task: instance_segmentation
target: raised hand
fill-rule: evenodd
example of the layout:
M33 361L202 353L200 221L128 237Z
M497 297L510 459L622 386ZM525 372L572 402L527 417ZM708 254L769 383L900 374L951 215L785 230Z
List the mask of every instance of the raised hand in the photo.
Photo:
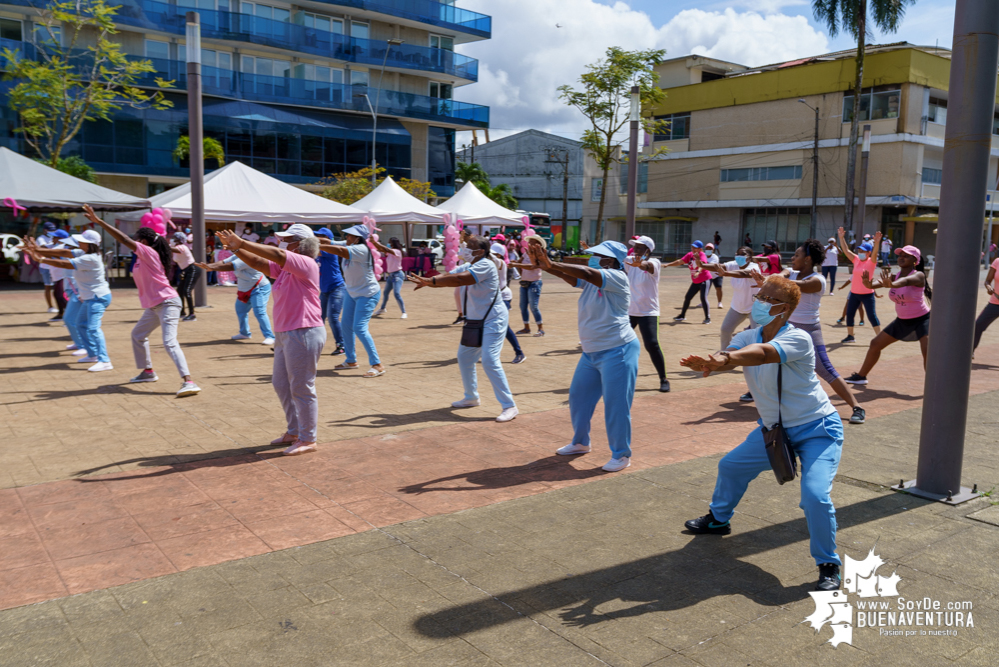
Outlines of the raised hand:
M838 238L843 239L845 236L845 230L842 226L837 229Z
M766 281L766 277L761 274L760 272L754 272L750 274L755 281L758 288L762 288Z
M433 285L432 279L417 275L413 273L409 273L406 277L408 281L413 282L416 286L414 287L414 291L424 287Z
M883 267L881 271L881 287L887 289L891 289L892 287L891 272L889 268Z
M707 358L696 355L692 355L680 360L680 365L691 369L696 372L701 372L704 377L708 377L710 373L723 367L728 363L728 359L723 356L708 355Z
M99 224L101 222L90 205L88 204L84 204L83 209L85 216L91 222L95 224Z
M225 248L233 252L242 246L243 240L241 239L231 230L224 229L215 233L216 238L220 241Z
M644 260L636 255L632 255L629 259L627 263L630 266L637 268L641 268Z

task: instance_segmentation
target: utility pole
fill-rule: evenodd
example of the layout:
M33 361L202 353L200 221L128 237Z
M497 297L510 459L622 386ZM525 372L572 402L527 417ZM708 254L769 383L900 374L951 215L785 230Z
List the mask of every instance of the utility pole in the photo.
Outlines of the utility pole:
M818 166L819 130L819 109L810 105L803 99L799 99L798 101L814 111L815 119L813 151L812 162L813 160L813 180L811 209L810 238L817 238L817 205L818 183Z
M861 156L861 174L860 185L858 195L858 228L857 235L862 241L866 214L866 194L868 178L868 171L871 135L871 125L865 124L863 127L863 136ZM879 248L874 248L871 256L876 258Z
M999 63L999 4L994 0L957 0L948 95L948 121L946 128L934 279L937 293L946 296L935 301L929 339L916 480L905 485L912 494L954 504L977 496L960 485L961 481L973 348L973 331L977 305L977 291L968 287L978 283L980 242L984 217L996 89L996 74Z
M186 12L187 97L188 107L190 180L191 190L191 224L193 236L193 253L196 261L202 263L206 262L206 233L204 215L204 170L201 59L201 37L199 12ZM207 272L202 271L195 286L195 304L199 307L207 307Z
M568 149L555 146L549 146L542 149L549 155L545 163L556 163L562 165L563 175L563 187L562 234L561 249L565 250L567 246L568 226L568 216L567 218L570 155Z
M632 86L631 91L629 159L625 237L625 244L635 235L635 226L638 174L640 167L638 148L638 140L640 117L640 86Z

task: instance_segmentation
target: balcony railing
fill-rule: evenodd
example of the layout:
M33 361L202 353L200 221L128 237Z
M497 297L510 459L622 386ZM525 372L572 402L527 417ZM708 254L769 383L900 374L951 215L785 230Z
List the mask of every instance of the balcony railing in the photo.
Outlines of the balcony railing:
M362 85L338 84L307 79L250 74L213 67L202 67L203 90L205 94L264 102L301 105L369 113L368 103L362 96L367 94L371 104L375 105L377 89ZM423 119L445 123L487 127L489 119L489 107L474 104L382 89L378 96L378 114ZM156 87L155 77L174 81L176 86L182 90L186 87L186 63L174 60L150 59L157 71L143 78L137 85Z
M303 26L298 24L227 11L199 10L202 26L202 36L208 38L242 41L316 55L321 57L381 67L388 49L387 67L439 73L471 81L478 81L478 60L448 50L407 44L391 46L384 41L356 38ZM185 35L187 8L154 0L127 0L119 9L115 20L122 24ZM32 0L4 0L9 4L32 6Z
M486 15L433 0L320 0L329 4L349 7L386 14L450 29L485 38L491 37L491 17Z

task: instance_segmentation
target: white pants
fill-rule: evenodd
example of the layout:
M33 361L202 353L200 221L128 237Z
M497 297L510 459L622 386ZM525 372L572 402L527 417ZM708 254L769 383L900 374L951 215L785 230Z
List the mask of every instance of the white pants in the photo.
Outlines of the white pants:
M318 403L315 381L320 356L326 340L326 326L317 326L276 333L275 340L272 382L286 416L288 434L294 435L304 442L315 442L318 418Z
M185 356L181 349L177 340L177 331L181 308L181 302L179 298L170 298L151 308L145 310L131 333L133 353L137 369L152 368L148 335L158 327L162 327L162 335L164 348L172 360L182 378L190 375Z

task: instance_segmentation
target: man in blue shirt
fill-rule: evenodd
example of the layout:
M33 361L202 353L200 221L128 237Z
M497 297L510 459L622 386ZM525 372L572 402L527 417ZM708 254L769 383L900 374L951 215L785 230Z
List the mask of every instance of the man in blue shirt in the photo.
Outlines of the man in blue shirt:
M335 340L336 347L331 356L344 354L343 339L340 317L343 302L344 280L341 271L339 258L335 255L322 250L316 260L320 268L320 299L323 319L328 321ZM333 233L327 228L316 229L316 234L333 240Z

